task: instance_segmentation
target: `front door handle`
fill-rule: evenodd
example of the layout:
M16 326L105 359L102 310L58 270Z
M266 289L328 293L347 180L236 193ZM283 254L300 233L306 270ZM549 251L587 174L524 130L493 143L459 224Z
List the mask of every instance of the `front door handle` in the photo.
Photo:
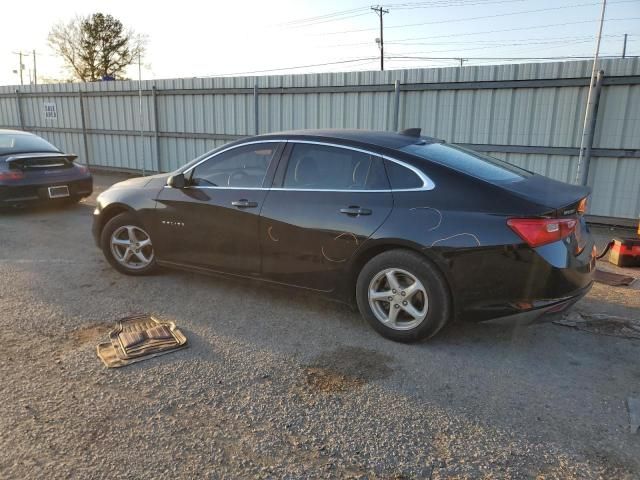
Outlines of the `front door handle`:
M342 213L351 216L367 215L371 215L372 211L370 209L362 208L361 208L357 206L351 206L349 207L340 209L340 213Z
M245 199L243 199L236 201L232 201L232 205L238 208L254 208L258 206L258 202L249 201Z

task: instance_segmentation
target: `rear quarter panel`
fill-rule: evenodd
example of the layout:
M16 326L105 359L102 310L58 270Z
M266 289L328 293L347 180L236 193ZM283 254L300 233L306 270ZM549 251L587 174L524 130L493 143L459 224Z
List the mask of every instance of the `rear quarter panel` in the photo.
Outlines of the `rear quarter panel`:
M520 295L521 285L506 280L516 273L525 277L532 266L520 263L521 272L514 272L514 261L522 249L531 250L522 245L522 241L506 224L507 217L519 215L538 215L544 212L545 207L520 198L498 187L456 172L445 171L434 167L429 171L422 167L435 183L435 188L427 191L393 191L394 209L383 225L363 247L372 248L384 244L407 247L422 253L439 267L447 280L453 295L455 311L466 311L469 306L486 300L489 296L498 299L507 299Z

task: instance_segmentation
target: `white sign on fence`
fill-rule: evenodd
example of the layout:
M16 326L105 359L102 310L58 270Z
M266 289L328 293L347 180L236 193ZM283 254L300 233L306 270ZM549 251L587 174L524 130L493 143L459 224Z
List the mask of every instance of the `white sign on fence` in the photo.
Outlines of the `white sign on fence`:
M44 105L44 109L45 119L48 120L57 120L57 107L55 103L49 103L45 102Z

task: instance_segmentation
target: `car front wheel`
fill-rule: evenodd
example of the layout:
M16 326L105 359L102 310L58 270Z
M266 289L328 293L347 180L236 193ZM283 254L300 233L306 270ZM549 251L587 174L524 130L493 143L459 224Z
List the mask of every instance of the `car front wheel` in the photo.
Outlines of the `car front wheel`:
M152 273L157 267L152 241L150 236L132 213L126 212L118 215L107 222L103 229L101 236L101 246L104 254L109 263L120 272L131 275L144 275Z
M358 277L356 288L356 300L361 314L374 329L384 336L395 341L409 342L431 337L443 327L451 315L451 300L446 281L440 272L425 258L417 253L406 250L392 250L382 253L371 259L363 268Z

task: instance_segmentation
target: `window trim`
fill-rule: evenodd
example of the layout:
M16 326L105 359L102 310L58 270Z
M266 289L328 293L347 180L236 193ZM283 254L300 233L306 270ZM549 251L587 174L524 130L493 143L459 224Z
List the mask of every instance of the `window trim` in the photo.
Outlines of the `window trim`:
M351 189L302 189L282 187L241 187L219 186L190 186L186 188L208 189L249 190L297 191L304 192L355 192L368 193L401 192L429 191L435 189L435 183L423 172L414 166L398 159L369 150L351 146L322 141L303 140L293 139L264 139L240 143L221 150L203 159L199 162L180 172L186 175L199 165L227 151L249 145L265 143L283 143L282 152L287 145L299 143L326 146L340 148L354 151L378 157L395 163L413 172L424 184L420 187L404 189L393 189L390 185L390 189L369 190L365 189L361 190ZM281 153L278 159L275 155L272 161L283 162L283 157ZM288 168L289 157L286 160ZM169 185L164 188L172 188Z

